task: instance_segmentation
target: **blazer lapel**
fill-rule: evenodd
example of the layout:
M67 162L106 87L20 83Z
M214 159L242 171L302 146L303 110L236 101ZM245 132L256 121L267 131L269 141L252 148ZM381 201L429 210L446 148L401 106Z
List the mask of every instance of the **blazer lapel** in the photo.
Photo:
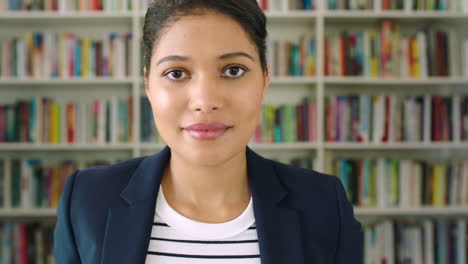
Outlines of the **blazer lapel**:
M281 184L274 168L274 163L270 160L264 158L257 154L247 147L247 163L249 179L253 200L254 212L258 236L261 260L261 264L282 264L286 263L303 264L304 262L303 245L299 214L294 208L288 206L288 198L287 191Z
M110 208L108 215L103 247L102 258L102 264L137 263L144 263L150 239L151 231L154 218L156 201L162 176L166 165L170 157L170 149L166 146L163 150L155 154L144 159L135 171L130 180L126 188L122 191L121 196L129 205L128 207Z
M130 206L109 209L102 254L102 264L135 263L144 263L149 243L155 211L156 200L163 172L170 157L170 148L166 145L161 151L144 159L133 174L126 188L122 191L121 196ZM298 212L293 208L288 206L288 199L287 190L282 186L274 168L273 162L258 155L247 146L246 155L249 180L252 196L258 236L261 260L261 264L282 264L286 263L303 264L304 260L300 224Z

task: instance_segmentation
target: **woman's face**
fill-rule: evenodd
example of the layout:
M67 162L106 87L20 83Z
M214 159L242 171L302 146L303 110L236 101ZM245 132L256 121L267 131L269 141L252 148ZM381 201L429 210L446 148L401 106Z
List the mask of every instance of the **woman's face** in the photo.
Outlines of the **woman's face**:
M262 100L269 86L269 75L263 75L258 53L256 47L242 27L238 23L227 16L218 13L210 12L200 16L184 16L165 30L153 50L150 73L147 78L146 92L152 107L155 123L161 136L173 152L188 162L200 165L212 166L226 162L242 152L254 133L260 117ZM210 123L217 122L231 126L223 135L215 139L207 140L196 139L184 128L197 123Z

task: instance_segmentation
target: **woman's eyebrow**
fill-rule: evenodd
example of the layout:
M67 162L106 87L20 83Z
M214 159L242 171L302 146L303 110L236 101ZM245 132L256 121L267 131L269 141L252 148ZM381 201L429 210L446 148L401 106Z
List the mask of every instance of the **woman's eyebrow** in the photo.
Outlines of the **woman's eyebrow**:
M191 59L190 57L175 55L169 55L171 56L167 56L159 60L156 65L159 65L164 62L169 61L190 61ZM244 52L234 52L230 53L224 54L218 57L218 59L228 59L241 56L242 57L246 57L252 60L253 61L255 61L253 57L248 54Z
M246 57L252 60L253 61L255 61L253 57L248 54L244 52L234 52L232 53L228 53L220 56L219 59L227 59L235 57L237 57L241 56Z

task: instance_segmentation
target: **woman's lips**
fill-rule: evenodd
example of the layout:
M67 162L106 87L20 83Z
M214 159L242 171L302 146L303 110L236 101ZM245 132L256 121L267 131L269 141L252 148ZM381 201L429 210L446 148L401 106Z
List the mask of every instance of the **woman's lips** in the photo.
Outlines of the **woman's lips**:
M222 136L228 129L232 127L232 126L217 122L212 122L210 123L199 123L193 124L185 128L186 131L194 138L198 140L213 140Z
M200 140L213 140L218 138L222 136L230 127L226 127L228 128L209 130L196 130L186 129L186 130L190 136L191 136L195 139Z

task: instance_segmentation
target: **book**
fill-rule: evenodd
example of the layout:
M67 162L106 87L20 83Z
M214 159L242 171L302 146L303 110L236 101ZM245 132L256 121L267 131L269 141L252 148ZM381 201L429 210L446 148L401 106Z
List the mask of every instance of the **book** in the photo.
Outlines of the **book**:
M462 185L468 181L468 165L467 161L441 163L421 160L380 158L370 159L337 159L332 160L332 173L341 179L349 198L353 205L361 207L378 208L416 208L426 206L438 207L451 206L468 206L468 199L467 195L468 185Z

